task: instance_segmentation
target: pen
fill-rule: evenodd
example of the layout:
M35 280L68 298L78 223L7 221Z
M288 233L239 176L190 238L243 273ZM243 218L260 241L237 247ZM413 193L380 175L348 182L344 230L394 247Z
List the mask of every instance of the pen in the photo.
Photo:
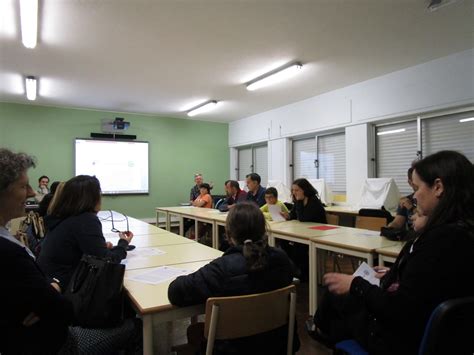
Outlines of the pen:
M389 270L385 269L381 269L376 271L378 273L385 273Z

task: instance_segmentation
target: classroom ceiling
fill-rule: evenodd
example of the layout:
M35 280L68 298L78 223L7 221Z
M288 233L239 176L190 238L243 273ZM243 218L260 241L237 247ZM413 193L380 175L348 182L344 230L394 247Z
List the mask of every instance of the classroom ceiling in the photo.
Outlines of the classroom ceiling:
M227 122L243 118L365 80L474 47L473 30L474 1L462 0L433 12L427 10L428 0L128 0L40 0L39 40L36 49L26 49L21 43L18 0L0 0L0 101L28 103L24 93L24 75L39 76L39 96L34 104L140 113L188 119L184 112L197 103L210 99L222 101L215 110L191 119ZM297 76L281 84L256 91L247 91L244 84L262 73L296 60L304 63L303 71Z

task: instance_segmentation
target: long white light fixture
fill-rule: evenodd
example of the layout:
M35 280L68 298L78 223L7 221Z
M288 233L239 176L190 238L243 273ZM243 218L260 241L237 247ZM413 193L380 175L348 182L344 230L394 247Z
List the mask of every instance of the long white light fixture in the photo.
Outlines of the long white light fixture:
M472 117L470 118L461 119L458 121L462 123L467 122L474 121L474 117Z
M37 95L37 82L36 78L32 76L29 76L25 78L25 83L27 99L31 101L35 100Z
M27 48L35 48L37 43L38 17L38 0L20 0L20 13L21 21L22 41L23 45Z
M302 63L293 63L291 64L277 69L261 76L251 81L247 85L247 90L252 91L274 84L285 80L295 75L301 71L302 67Z
M377 135L383 135L399 133L404 132L407 130L403 128L404 129L398 129L392 130L381 132L377 132Z
M216 107L218 103L218 101L212 100L210 101L208 101L197 106L188 111L187 114L190 117L192 117L209 111Z

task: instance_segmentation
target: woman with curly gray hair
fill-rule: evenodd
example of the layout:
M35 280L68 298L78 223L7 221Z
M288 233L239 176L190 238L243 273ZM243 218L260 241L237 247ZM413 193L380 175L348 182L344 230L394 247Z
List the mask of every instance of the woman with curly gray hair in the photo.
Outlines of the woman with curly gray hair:
M27 170L35 165L34 159L26 154L13 152L0 147L0 302L2 306L0 324L0 354L7 354L13 353L50 354L57 353L66 340L68 332L68 325L71 321L73 313L72 306L58 291L58 285L48 281L36 264L34 256L30 250L22 245L6 228L6 224L12 219L24 216L26 199L36 196L28 181Z

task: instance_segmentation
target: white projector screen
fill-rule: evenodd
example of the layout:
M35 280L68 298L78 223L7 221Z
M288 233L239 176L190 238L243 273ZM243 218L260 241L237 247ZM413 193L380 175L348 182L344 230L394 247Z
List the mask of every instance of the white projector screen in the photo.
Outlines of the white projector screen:
M149 172L148 168L149 162L148 154L149 150L149 142L106 140L83 139L75 139L75 175L89 175L96 176L100 182L103 194L147 194L149 191Z

